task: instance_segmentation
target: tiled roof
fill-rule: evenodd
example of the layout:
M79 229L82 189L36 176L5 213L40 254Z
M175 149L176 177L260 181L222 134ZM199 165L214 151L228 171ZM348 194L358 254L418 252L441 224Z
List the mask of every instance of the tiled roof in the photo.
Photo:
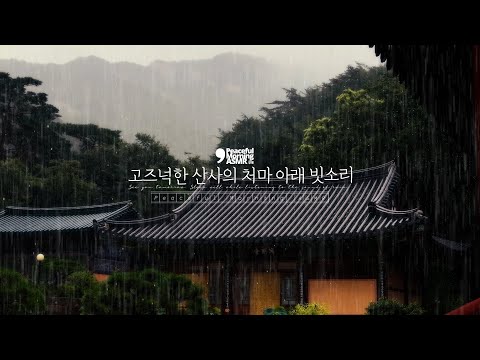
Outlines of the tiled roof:
M93 227L93 220L102 221L109 219L119 219L129 212L134 211L130 202L123 202L92 206L76 207L44 208L7 207L2 211L0 211L0 233L15 233L51 231L61 231L85 229Z
M156 241L168 243L195 242L279 241L284 240L313 240L325 238L337 238L364 235L423 222L425 219L417 209L398 211L389 209L391 202L391 196L398 178L394 163L390 162L381 166L353 172L352 181L339 181L323 186L310 186L306 192L316 201L228 201L232 195L246 194L245 190L226 190L207 184L195 192L206 192L217 196L215 201L194 202L195 191L186 202L169 214L154 218L134 221L118 221L108 220L110 234L114 236L123 236L141 241ZM298 192L286 189L276 193L291 200L298 196ZM321 195L328 193L328 201L321 201Z

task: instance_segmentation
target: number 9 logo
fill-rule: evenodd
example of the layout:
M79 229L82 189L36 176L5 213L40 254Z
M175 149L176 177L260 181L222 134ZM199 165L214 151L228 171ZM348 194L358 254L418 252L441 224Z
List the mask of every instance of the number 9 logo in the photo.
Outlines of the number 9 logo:
M217 163L221 163L225 158L225 150L222 148L218 148L215 153L216 157L220 159L217 162Z

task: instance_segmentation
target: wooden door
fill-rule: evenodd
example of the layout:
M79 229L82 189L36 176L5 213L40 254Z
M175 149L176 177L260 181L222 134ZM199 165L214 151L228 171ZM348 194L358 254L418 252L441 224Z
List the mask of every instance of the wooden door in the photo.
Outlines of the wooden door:
M308 303L325 304L329 310L331 314L343 314L360 315L365 314L366 309L371 302L377 301L376 279L312 279L308 281Z
M250 282L250 315L263 315L264 310L267 308L273 308L279 306L280 302L280 274L278 273L256 272L252 274Z

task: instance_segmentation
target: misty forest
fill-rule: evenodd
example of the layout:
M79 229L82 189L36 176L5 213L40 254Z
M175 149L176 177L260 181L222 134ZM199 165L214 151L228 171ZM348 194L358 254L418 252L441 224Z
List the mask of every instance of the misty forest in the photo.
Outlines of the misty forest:
M202 166L216 168L215 146L236 148L251 147L255 148L255 164L256 168L309 167L319 166L339 168L351 165L355 169L367 168L394 160L401 176L396 204L401 209L420 208L432 221L432 231L455 239L445 220L451 210L432 196L432 189L436 187L436 177L449 167L449 159L455 162L459 152L446 133L436 132L430 118L414 97L409 94L402 83L383 66L369 67L359 64L347 68L344 72L324 83L304 89L286 88L280 100L268 99L257 114L249 115L250 109L238 112L236 122L230 127L217 126L215 143L208 154L195 152L184 146L184 156L175 155L166 143L150 133L139 131L134 138L124 137L122 131L99 126L94 113L89 114L89 124L73 123L56 107L49 103L48 94L35 91L43 80L30 77L14 77L5 72L0 73L0 209L10 206L41 207L62 207L101 204L130 200L143 217L158 216L164 209L150 205L148 191L128 190L132 169L183 167L191 170ZM0 277L2 298L17 298L20 293L28 300L20 305L3 302L1 313L39 313L51 294L82 298L82 313L122 313L125 309L113 308L121 299L130 313L156 313L159 306L168 314L178 314L178 305L169 303L168 296L158 299L149 292L150 286L165 288L165 293L179 291L188 295L187 313L202 313L201 289L183 278L150 270L130 274L128 278L114 274L107 282L113 285L107 292L106 284L97 284L86 270L73 262L48 259L44 268L57 274L55 284L33 286L18 273L5 269ZM439 270L435 275L439 278L429 297L441 298L446 310L461 301L450 296L453 280ZM121 293L122 287L137 283L139 291L145 291L144 303L134 302ZM167 112L157 108L166 104L151 104L149 111L156 111L165 115L156 125L160 128L174 128ZM201 127L202 123L184 127L183 131L190 133ZM92 103L105 101L100 98L91 98ZM118 119L111 119L113 125Z

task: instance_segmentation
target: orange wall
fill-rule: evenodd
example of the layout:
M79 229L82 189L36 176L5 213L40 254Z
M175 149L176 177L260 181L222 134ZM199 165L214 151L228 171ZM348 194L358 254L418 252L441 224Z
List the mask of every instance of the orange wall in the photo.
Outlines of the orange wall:
M253 273L251 277L250 290L250 315L263 315L263 311L267 308L272 308L280 305L280 274L276 273Z
M313 279L308 281L308 303L326 304L331 314L365 314L368 304L377 300L376 279L333 279L327 280Z
M101 274L95 273L93 274L96 280L100 282L102 282L107 281L110 275L105 274Z

